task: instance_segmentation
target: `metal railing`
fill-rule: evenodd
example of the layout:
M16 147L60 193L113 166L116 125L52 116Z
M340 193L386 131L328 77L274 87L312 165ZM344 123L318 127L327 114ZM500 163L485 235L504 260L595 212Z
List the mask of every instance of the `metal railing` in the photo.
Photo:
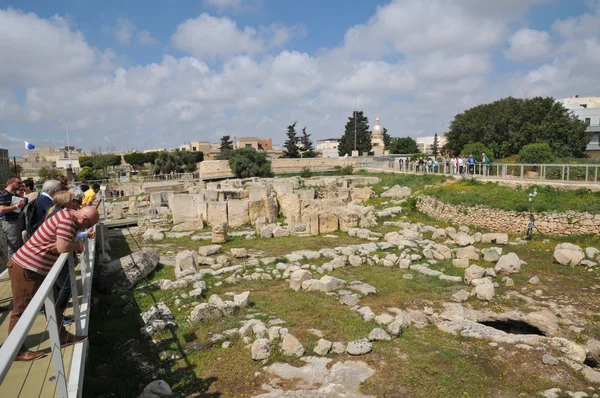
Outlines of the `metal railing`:
M88 180L87 182L89 186L95 183L102 185L106 185L110 184L115 185L120 185L120 184L133 182L135 183L152 182L175 181L191 181L199 179L194 177L194 173L174 173L173 175L169 174L164 175L136 176L131 176L126 178L126 182L122 182L120 177L104 179L94 180Z
M417 174L429 174L462 176L478 178L502 179L515 181L583 183L594 184L599 182L600 165L596 164L528 164L492 163L488 164L478 163L471 165L466 163L461 167L450 163L426 164L420 165L416 162L402 163L395 161L373 161L371 162L361 162L357 164L357 169L370 169Z
M61 254L44 280L12 331L0 348L0 385L4 382L18 353L32 328L43 305L46 316L46 330L49 335L52 362L54 373L54 382L57 396L61 398L79 398L82 394L84 368L88 345L87 339L74 345L72 354L70 370L68 376L66 371L61 348L59 332L61 325L58 325L55 304L54 286L63 266L68 263L74 320L77 336L87 336L89 327L91 290L95 253L95 239L85 239L83 252L80 258L80 268L82 292L82 300L79 302L79 293L75 261L73 253L65 253ZM28 372L23 383L27 383Z

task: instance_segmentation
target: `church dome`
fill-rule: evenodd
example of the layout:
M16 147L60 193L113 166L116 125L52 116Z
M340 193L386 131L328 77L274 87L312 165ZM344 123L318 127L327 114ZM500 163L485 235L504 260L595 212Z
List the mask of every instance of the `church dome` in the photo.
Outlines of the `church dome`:
M381 125L380 126L380 122L379 118L376 118L375 126L374 126L372 131L373 135L383 135L383 129Z

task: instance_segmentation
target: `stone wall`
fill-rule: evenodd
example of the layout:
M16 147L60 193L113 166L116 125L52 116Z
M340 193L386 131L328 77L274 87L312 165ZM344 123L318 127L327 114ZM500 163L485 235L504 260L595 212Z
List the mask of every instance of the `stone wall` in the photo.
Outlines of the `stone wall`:
M491 231L519 233L524 233L529 219L528 213L496 209L485 206L456 205L444 203L433 197L425 195L420 195L417 200L417 209L435 218L461 225L472 225L481 227ZM570 211L565 213L551 212L535 213L535 224L541 233L564 235L600 234L600 214L585 213Z
M367 161L372 158L359 157L361 158L316 158L294 159L271 159L272 169L273 173L295 173L299 172L304 168L308 168L312 171L321 171L330 170L336 167L342 167L350 165L356 168L358 163ZM233 177L227 160L214 160L212 161L204 161L199 163L200 178L204 179L217 178L228 178Z

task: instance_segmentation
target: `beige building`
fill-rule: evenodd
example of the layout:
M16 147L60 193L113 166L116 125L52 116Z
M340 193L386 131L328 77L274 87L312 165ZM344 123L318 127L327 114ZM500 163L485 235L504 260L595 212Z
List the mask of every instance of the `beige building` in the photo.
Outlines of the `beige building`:
M416 140L417 146L420 152L428 155L432 155L432 152L431 148L434 142L435 136L426 136L424 137L417 137ZM446 144L447 141L446 137L442 135L438 135L438 151L441 151L442 147Z
M85 156L86 154L82 149L71 146L56 147L42 147L27 151L18 162L20 164L24 171L36 171L43 167L48 167L64 169L72 168L76 174L79 170L79 162L78 160L80 156Z

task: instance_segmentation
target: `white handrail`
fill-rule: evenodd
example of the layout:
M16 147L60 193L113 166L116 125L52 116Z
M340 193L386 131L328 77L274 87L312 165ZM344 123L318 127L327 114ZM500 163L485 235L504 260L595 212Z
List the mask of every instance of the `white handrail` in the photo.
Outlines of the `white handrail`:
M59 257L50 271L46 276L40 287L32 299L12 331L8 336L0 349L0 383L3 382L13 362L25 340L36 319L41 308L51 291L53 296L53 288L57 278L70 253L62 253Z
M85 243L84 255L81 256L81 273L84 293L82 302L80 305L75 270L75 263L72 253L65 253L61 254L44 280L12 331L0 348L0 384L3 383L19 351L27 337L43 304L45 306L51 350L52 350L57 396L61 398L81 397L81 387L83 380L83 371L88 342L77 343L74 347L70 374L67 380L61 349L58 323L54 305L54 285L64 265L68 262L72 290L73 306L77 335L87 335L89 323L90 309L91 282L93 271L95 252L95 239L88 239Z

